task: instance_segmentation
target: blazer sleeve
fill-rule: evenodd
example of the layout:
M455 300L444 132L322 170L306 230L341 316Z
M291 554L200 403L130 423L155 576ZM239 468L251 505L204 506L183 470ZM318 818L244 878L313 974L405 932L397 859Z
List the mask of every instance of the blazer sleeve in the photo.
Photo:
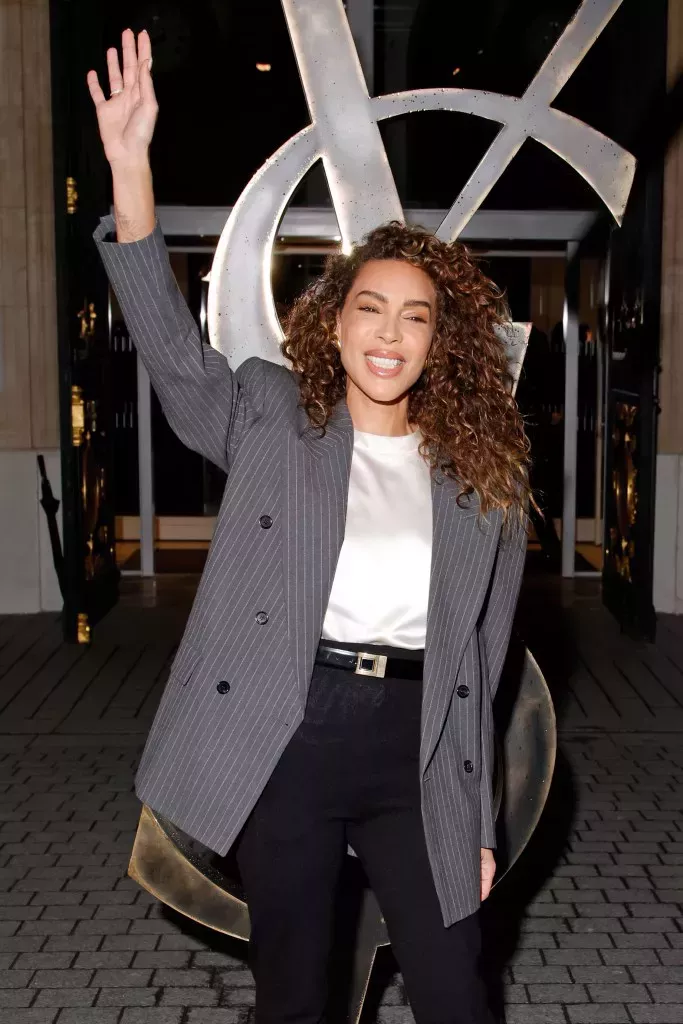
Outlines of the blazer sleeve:
M482 731L481 816L481 847L494 848L496 844L492 783L493 749L493 730L492 705L500 679L509 643L513 620L522 580L527 544L526 530L520 520L515 520L501 536L484 613L480 628L480 640L486 660L490 700L482 699L481 727Z
M263 361L256 358L246 360L235 374L221 353L202 342L199 330L174 277L162 232L158 222L150 235L136 242L116 243L114 218L109 216L102 219L94 234L94 239L131 336L148 373L172 429L186 445L228 471L231 457L245 429L262 414L265 386Z

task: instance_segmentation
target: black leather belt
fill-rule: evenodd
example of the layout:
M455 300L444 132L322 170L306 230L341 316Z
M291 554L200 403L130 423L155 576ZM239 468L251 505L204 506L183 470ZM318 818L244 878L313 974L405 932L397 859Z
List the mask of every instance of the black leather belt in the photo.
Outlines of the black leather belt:
M351 671L356 674L381 678L388 677L421 680L423 676L423 659L412 659L360 651L347 650L320 644L317 649L315 663Z

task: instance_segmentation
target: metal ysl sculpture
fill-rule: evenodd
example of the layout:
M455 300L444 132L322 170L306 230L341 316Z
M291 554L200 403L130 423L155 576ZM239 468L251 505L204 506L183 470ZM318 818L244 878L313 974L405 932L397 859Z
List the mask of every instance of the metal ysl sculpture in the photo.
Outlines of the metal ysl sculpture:
M288 141L260 169L242 193L222 233L213 264L209 293L208 316L210 342L227 356L234 367L252 355L283 363L279 348L282 336L272 297L270 271L277 226L296 186L315 161L322 158L345 251L376 225L404 216L378 128L378 121L407 113L434 110L470 113L498 122L503 126L436 233L444 240L456 239L527 138L535 138L571 165L587 180L620 224L635 172L635 159L611 140L580 121L552 108L551 104L620 5L622 0L585 0L521 98L467 89L424 90L369 98L341 0L282 0L313 123ZM541 815L551 780L555 751L555 720L548 691L537 664L527 650L520 674L501 686L495 710L497 738L495 804L499 829L499 879L520 855ZM239 888L208 851L202 851L170 822L143 807L129 870L132 876L167 905L211 928L246 940L249 934L248 911ZM388 943L385 926L373 894L365 889L359 907L346 1019L358 1021L377 947ZM519 377L529 325L511 325L503 335L513 381ZM514 696L505 709L499 703L505 694Z

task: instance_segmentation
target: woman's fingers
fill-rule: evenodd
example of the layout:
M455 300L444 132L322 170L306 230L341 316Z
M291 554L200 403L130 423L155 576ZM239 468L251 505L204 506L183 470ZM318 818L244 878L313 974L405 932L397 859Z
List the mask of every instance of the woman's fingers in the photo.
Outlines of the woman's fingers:
M136 84L138 69L138 56L136 50L135 36L132 30L126 29L122 34L123 74L123 83L125 88L131 88Z
M138 34L137 47L137 58L139 65L146 61L151 60L152 53L151 48L151 41L147 30L143 30Z
M149 57L140 64L138 82L139 82L140 96L142 101L145 106L152 106L156 107L157 103L150 67L153 60Z
M118 54L116 48L111 48L107 50L107 63L109 79L110 93L112 95L123 90L123 81L120 70Z
M96 108L106 101L104 94L99 82L98 76L96 71L92 70L88 72L87 79L88 88Z

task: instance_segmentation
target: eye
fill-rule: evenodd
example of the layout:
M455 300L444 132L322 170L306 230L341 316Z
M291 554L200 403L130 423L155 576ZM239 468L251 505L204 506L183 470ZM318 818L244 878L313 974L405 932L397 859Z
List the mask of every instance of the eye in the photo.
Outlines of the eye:
M368 305L364 305L359 307L359 311L375 312L376 313L379 311L376 307Z
M426 323L428 322L426 318L417 314L413 314L406 318L420 323Z

